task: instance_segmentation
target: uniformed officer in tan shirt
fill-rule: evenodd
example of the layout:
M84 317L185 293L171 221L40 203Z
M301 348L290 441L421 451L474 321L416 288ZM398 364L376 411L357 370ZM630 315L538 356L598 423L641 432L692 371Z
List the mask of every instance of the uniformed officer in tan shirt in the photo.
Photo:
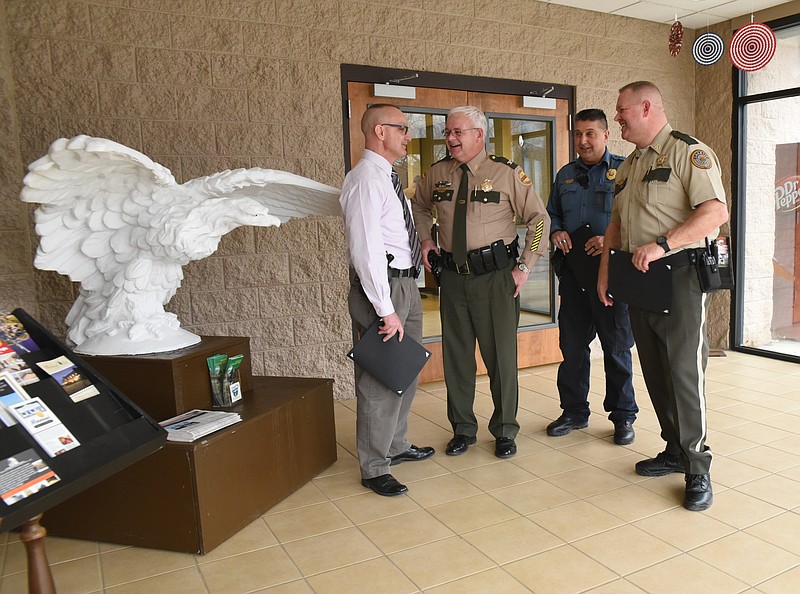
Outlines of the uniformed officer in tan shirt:
M615 119L621 126L622 138L636 144L636 149L619 168L616 177L614 206L606 235L598 282L598 298L607 305L612 304L608 294L609 249L620 249L631 252L633 266L646 274L651 262L664 258L670 263L672 272L672 302L669 314L653 313L631 306L629 311L636 344L648 391L658 417L666 449L654 458L636 463L636 473L645 476L660 476L676 472L685 473L684 507L693 511L708 510L713 500L710 476L711 452L706 443L705 371L708 353L706 319L710 295L702 292L696 267L693 263L709 241L713 241L728 218L718 159L709 147L689 136L673 130L667 121L660 92L652 82L638 81L620 89Z
M516 332L519 319L519 293L536 261L546 252L550 221L544 206L521 167L501 157L486 154L488 128L485 115L476 107L466 106L451 109L446 120L445 139L451 156L434 164L418 184L413 202L414 217L421 240L423 263L429 271L428 253L433 251L443 256L444 268L440 277L440 311L442 326L444 372L448 395L448 416L455 434L446 447L447 455L460 455L475 443L478 424L473 410L476 368L474 353L476 338L489 376L494 409L488 428L496 440L494 453L502 459L516 454L518 392ZM519 254L515 216L527 227L524 247ZM439 228L439 249L430 235L435 215Z

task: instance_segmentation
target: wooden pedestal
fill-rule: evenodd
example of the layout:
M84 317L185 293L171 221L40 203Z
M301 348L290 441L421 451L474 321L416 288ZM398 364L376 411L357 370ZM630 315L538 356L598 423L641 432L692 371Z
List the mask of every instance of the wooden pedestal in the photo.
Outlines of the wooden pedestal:
M239 371L243 391L251 390L252 379L249 339L242 337L201 337L201 343L176 351L132 356L82 356L84 360L152 417L160 421L196 408L210 409L213 403L206 358L215 354L244 355Z
M332 379L254 377L252 388L232 410L242 414L242 422L189 444L168 443L161 450L49 511L46 519L48 534L191 553L207 553L257 518L335 461L336 449L333 413ZM138 393L128 393L135 401Z

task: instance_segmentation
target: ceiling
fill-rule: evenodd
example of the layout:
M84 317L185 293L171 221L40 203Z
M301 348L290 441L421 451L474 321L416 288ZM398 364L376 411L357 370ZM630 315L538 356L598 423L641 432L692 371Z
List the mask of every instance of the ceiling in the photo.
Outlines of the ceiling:
M685 28L702 29L710 25L745 15L767 8L786 3L787 0L625 0L591 0L587 1L569 0L543 0L551 3L663 23L673 23L676 17Z

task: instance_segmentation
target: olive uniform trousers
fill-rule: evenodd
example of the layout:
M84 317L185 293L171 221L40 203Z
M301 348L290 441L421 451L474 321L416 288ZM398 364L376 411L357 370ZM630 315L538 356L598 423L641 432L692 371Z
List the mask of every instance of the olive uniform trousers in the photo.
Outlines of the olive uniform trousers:
M681 456L686 466L686 472L692 474L709 474L712 454L705 441L707 435L705 385L705 375L708 353L706 333L707 314L710 296L700 290L696 269L690 265L673 267L672 305L669 314L649 312L633 307L629 310L632 327L646 385L661 427L661 436L666 442L666 453Z
M517 332L520 312L520 297L514 298L515 285L511 274L512 266L480 275L461 275L454 271L443 270L440 279L440 313L442 325L443 358L447 398L448 418L455 434L473 437L477 434L478 424L473 409L477 368L475 358L476 339L489 376L494 409L488 427L493 437L516 437L519 427L516 417L518 405Z

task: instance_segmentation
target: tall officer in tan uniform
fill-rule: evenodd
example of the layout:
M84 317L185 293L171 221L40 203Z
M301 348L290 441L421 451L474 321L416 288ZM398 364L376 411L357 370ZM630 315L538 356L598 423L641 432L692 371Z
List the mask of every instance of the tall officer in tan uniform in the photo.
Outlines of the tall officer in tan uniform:
M674 472L684 472L686 482L684 508L699 512L711 506L713 499L710 477L711 451L705 443L707 430L706 417L705 373L708 353L706 325L710 295L702 291L694 261L699 251L704 251L706 239L713 240L728 217L718 159L709 147L689 136L673 130L667 121L660 92L652 82L638 81L620 88L615 119L621 126L622 138L636 145L636 149L619 168L615 186L615 197L610 224L607 230L598 283L598 296L607 306L612 304L606 293L608 282L609 250L619 248L633 253L632 262L639 271L646 272L653 261L666 257L672 266L672 304L669 314L651 313L631 306L630 318L647 388L659 421L666 449L654 458L636 463L636 473L645 476L662 476Z
M516 417L518 401L517 352L516 333L520 314L519 293L536 261L545 253L550 221L542 202L522 168L502 157L486 154L488 127L486 117L477 107L464 106L453 109L447 114L445 136L450 156L434 164L418 185L413 203L413 211L422 246L423 264L430 270L428 255L432 250L442 255L444 268L441 274L440 311L442 326L444 370L447 389L448 416L455 434L446 447L447 455L460 455L476 442L478 424L473 410L476 368L474 355L476 338L489 375L494 411L489 423L489 430L495 438L495 455L501 458L513 456L517 450L515 440L519 427ZM527 228L524 250L519 254L514 214ZM441 253L430 236L435 209L439 229Z

